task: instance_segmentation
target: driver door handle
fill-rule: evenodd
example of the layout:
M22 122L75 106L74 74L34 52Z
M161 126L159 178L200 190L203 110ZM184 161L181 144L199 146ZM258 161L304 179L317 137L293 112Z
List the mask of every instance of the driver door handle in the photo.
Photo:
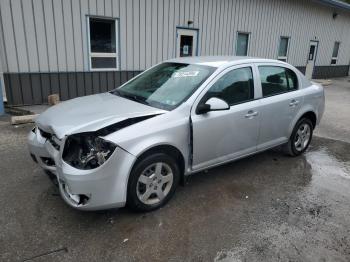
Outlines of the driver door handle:
M292 99L289 104L289 106L293 107L299 104L299 101L298 100Z
M245 118L249 118L250 119L258 115L258 112L257 111L249 110L245 116Z

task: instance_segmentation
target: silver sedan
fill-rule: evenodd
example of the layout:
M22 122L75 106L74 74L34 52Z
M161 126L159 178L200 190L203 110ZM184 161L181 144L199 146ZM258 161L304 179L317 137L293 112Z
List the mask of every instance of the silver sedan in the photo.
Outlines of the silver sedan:
M42 168L51 173L58 184L63 199L72 207L83 210L92 210L114 208L127 205L134 210L147 211L157 209L169 201L179 184L184 182L189 175L216 166L281 145L286 153L292 156L300 155L307 149L311 141L313 130L321 119L324 109L324 92L322 86L309 81L294 67L286 63L274 60L242 57L189 57L165 61L151 68L110 92L73 99L51 107L37 118L35 127L28 136L29 149L32 157Z

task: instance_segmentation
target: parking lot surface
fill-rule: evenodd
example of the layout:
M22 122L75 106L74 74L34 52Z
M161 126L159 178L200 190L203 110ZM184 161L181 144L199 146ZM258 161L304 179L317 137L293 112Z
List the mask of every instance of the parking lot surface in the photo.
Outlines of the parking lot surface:
M284 155L278 150L272 150L192 176L185 187L180 186L172 200L162 209L149 213L133 213L127 209L92 212L81 212L68 207L61 199L56 188L41 169L30 159L26 145L26 136L32 126L26 125L15 127L9 125L6 118L0 119L0 261L350 261L350 148L349 117L346 110L350 102L342 99L350 94L350 88L346 78L326 88L327 100L325 117L315 136L309 149L303 156L292 158ZM334 105L338 104L341 116L336 113Z

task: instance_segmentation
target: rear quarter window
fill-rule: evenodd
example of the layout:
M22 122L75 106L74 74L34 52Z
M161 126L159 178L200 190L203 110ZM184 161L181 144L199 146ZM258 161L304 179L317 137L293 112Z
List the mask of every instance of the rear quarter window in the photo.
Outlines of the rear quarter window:
M267 97L299 89L298 88L298 78L296 74L291 70L287 68L276 66L258 66L261 82L263 97Z

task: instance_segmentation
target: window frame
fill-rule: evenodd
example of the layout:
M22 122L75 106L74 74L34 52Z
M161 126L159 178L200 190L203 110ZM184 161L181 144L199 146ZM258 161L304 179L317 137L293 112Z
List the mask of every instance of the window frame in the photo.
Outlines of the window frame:
M341 47L341 42L339 41L335 41L333 46L330 65L333 66L337 65L339 55L340 45ZM338 42L338 46L337 55L336 57L333 57L333 54L335 46ZM334 61L335 61L335 63L331 63Z
M297 91L301 89L301 80L298 74L293 68L279 64L269 63L257 63L255 64L256 68L258 77L257 78L259 84L260 90L261 99L268 98L284 94ZM297 83L298 85L296 89L288 90L283 92L277 93L271 95L265 96L263 94L263 90L262 83L260 75L259 67L279 67L284 69L288 69L290 70L296 75L297 79Z
M203 98L206 98L206 96L209 92L214 85L215 87L215 84L228 74L236 70L246 69L247 68L251 70L251 74L253 82L253 89L252 87L253 93L253 97L247 100L238 102L233 104L229 103L224 99L220 98L223 100L229 105L229 107L248 102L255 100L255 91L254 74L254 70L252 67L248 66L244 66L242 67L233 69L228 71L219 78L217 79L216 80L206 92Z
M254 97L252 100L246 101L232 105L229 105L230 109L229 108L230 111L231 107L238 106L246 103L250 103L255 101L261 98L260 96L261 88L259 88L259 81L257 69L254 63L245 63L243 64L231 66L225 69L213 77L200 92L200 94L196 97L194 102L193 103L193 112L196 112L197 107L201 104L205 102L204 100L206 99L206 95L209 90L218 80L229 72L233 70L243 68L250 67L252 71L254 88ZM193 113L196 114L198 113Z
M243 56L248 56L249 51L250 47L250 42L251 32L239 31L237 31L236 34L235 49L235 55L238 56L237 54L238 42L238 38L239 34L243 34L247 35L247 43L248 41L247 46L246 55ZM239 56L241 56L240 54Z
M86 15L87 26L87 30L88 52L88 63L89 71L116 71L120 70L120 23L119 18L114 17L102 16ZM114 21L115 33L115 44L116 48L114 53L110 53L94 52L91 51L90 25L90 19L98 19L103 20ZM93 68L92 65L92 58L116 58L116 64L114 68Z
M280 36L279 38L279 42L277 52L277 60L279 60L283 62L287 62L288 60L289 49L290 43L290 38L292 37L288 36ZM287 39L287 45L286 56L279 56L279 52L281 45L281 43L282 39Z

